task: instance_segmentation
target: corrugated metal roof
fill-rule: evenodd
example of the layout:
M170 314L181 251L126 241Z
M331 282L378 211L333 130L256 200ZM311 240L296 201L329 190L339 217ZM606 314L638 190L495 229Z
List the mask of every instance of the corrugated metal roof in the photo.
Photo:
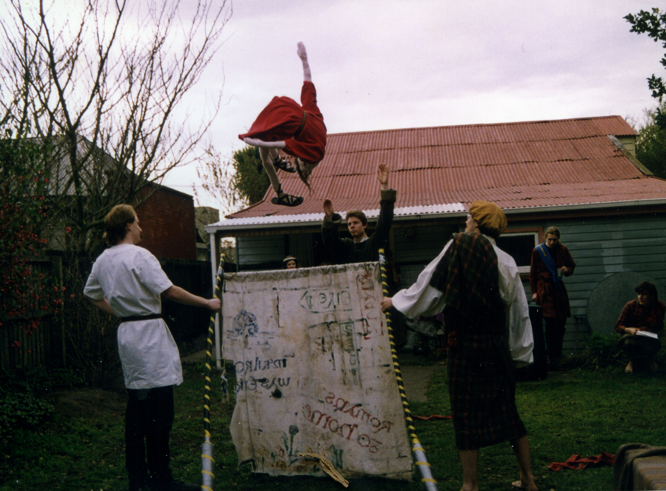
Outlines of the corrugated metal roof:
M332 200L336 210L347 209L378 210L379 192L376 171L378 163L386 163L390 169L390 186L398 191L397 208L418 210L431 207L466 205L477 199L492 201L506 209L520 209L662 199L666 198L666 181L646 176L607 136L635 136L636 132L619 116L563 120L403 129L328 135L326 156L311 176L311 195L295 174L279 173L283 188L291 194L304 196L304 204L293 208L272 205L269 199L276 195L270 188L263 202L229 216L230 221L264 218L267 223L287 223L291 220L303 221L304 217L318 221L322 216L322 203L327 198Z

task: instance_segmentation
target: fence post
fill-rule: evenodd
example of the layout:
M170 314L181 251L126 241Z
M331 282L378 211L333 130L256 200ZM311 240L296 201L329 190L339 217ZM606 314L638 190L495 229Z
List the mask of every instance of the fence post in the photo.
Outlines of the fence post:
M65 324L64 305L65 305L64 301L62 288L64 283L63 274L63 261L61 256L51 256L50 259L53 266L53 271L55 274L61 300L63 300L60 311L59 320L61 331L61 345L62 363L63 367L67 367L66 356ZM54 317L54 324L58 323Z

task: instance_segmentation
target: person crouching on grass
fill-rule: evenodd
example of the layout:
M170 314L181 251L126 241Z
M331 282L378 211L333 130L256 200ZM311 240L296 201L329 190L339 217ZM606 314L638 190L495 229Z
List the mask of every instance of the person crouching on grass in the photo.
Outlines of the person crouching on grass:
M623 335L618 342L630 359L625 369L625 373L631 373L636 369L647 368L651 371L656 371L658 367L654 359L661 347L661 343L656 336L663 328L665 309L665 304L658 300L658 293L655 284L645 281L635 287L637 298L627 303L616 323L615 330Z

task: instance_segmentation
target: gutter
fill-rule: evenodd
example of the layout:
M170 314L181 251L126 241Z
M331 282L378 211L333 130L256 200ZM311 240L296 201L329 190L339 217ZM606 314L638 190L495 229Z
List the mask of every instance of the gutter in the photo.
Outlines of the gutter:
M505 215L538 214L542 213L587 210L596 210L608 208L622 209L643 206L666 206L666 199L652 199L650 200L637 200L618 202L608 202L567 205L562 205L522 208L510 208L504 209ZM232 219L228 225L221 226L217 224L207 225L205 229L207 233L212 234L221 231L231 231L279 229L298 227L312 227L320 224L324 216L323 212L316 214L306 214L307 218L284 222L251 223L245 224L234 224ZM419 213L404 215L394 214L394 222L411 221L466 217L467 211L461 211L426 213ZM374 210L364 210L370 219L378 217L379 209ZM258 221L264 217L257 217Z

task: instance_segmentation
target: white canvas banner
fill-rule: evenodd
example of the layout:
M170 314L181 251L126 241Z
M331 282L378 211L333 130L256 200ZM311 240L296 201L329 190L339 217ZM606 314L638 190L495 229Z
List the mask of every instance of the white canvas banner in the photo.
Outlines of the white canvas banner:
M255 471L274 475L324 475L316 461L298 457L299 451L324 455L344 477L379 476L400 479L412 479L412 459L384 316L380 308L382 295L378 262L290 270L226 274L223 289L223 358L234 361L237 380L235 388L236 404L231 423L231 434L241 462L254 461Z

